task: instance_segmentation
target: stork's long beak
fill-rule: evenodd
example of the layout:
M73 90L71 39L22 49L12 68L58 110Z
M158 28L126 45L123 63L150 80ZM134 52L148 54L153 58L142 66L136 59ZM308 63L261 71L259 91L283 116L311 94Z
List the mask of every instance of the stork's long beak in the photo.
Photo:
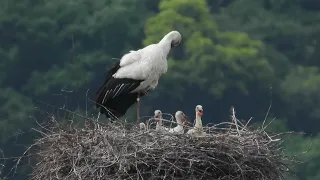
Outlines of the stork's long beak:
M197 112L198 116L202 116L203 114L203 110L198 110L198 114Z
M171 48L173 48L179 45L180 43L180 41L178 42L173 43L175 42L171 42Z
M154 115L154 118L156 122L158 122L160 117L158 116L160 115Z

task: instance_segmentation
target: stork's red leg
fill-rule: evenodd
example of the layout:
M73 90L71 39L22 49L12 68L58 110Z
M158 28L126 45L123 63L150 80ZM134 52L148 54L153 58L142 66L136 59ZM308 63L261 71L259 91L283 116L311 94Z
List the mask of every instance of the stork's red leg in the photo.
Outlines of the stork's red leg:
M146 96L148 94L148 90L142 90L138 92L137 101L137 125L139 128L140 118L140 97L142 96Z
M139 128L140 120L140 92L138 92L137 103L137 125Z

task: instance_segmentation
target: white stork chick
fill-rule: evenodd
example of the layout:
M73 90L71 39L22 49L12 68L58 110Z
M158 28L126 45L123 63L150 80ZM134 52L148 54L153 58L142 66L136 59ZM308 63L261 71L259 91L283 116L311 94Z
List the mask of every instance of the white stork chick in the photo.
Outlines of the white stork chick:
M156 130L159 131L168 131L169 129L163 126L162 125L162 118L163 120L162 116L162 112L159 110L155 110L154 113L154 118L156 122Z
M188 117L181 111L177 111L175 114L175 118L177 123L177 126L173 128L170 128L169 132L172 133L176 133L183 134L184 132L184 126L187 122L188 121Z
M177 31L172 31L164 36L162 40L158 43L149 45L141 49L134 51L133 49L126 54L111 67L108 72L103 85L97 90L96 107L100 109L100 113L105 115L108 119L113 120L125 115L127 109L137 102L139 103L140 97L147 95L148 91L157 87L160 76L167 72L168 65L167 62L167 57L171 49L179 45L181 41L181 34ZM139 114L139 110L137 105L137 114Z
M192 134L196 136L203 136L207 134L203 131L202 119L201 118L203 114L203 107L201 105L197 105L195 109L196 113L196 121L194 127L187 132L187 134Z
M145 123L141 122L140 124L139 122L139 127L141 131L146 131L147 129Z

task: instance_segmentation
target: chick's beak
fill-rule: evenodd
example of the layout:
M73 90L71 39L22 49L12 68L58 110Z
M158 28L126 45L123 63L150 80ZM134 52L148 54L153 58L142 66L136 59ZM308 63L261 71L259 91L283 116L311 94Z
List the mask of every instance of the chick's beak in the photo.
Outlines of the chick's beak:
M154 115L154 117L155 121L159 121L159 115Z
M203 111L202 110L198 110L198 116L202 116L203 115Z
M183 120L183 124L187 124L189 119L188 116L184 115L183 118L184 122Z

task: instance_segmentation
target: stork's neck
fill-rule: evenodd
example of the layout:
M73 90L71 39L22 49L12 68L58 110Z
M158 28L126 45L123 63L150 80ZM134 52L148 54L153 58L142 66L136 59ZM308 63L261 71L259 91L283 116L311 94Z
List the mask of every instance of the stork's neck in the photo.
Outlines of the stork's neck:
M168 35L166 35L158 44L163 50L164 55L167 56L169 53L171 49L171 39L170 41Z
M199 129L200 130L201 130L203 126L202 127L202 122L200 114L199 116L197 112L196 114L196 120L195 127Z
M182 121L180 118L176 118L177 123L177 127L183 128Z
M162 125L162 117L161 115L158 119L157 117L158 120L156 124L156 127L161 127Z

